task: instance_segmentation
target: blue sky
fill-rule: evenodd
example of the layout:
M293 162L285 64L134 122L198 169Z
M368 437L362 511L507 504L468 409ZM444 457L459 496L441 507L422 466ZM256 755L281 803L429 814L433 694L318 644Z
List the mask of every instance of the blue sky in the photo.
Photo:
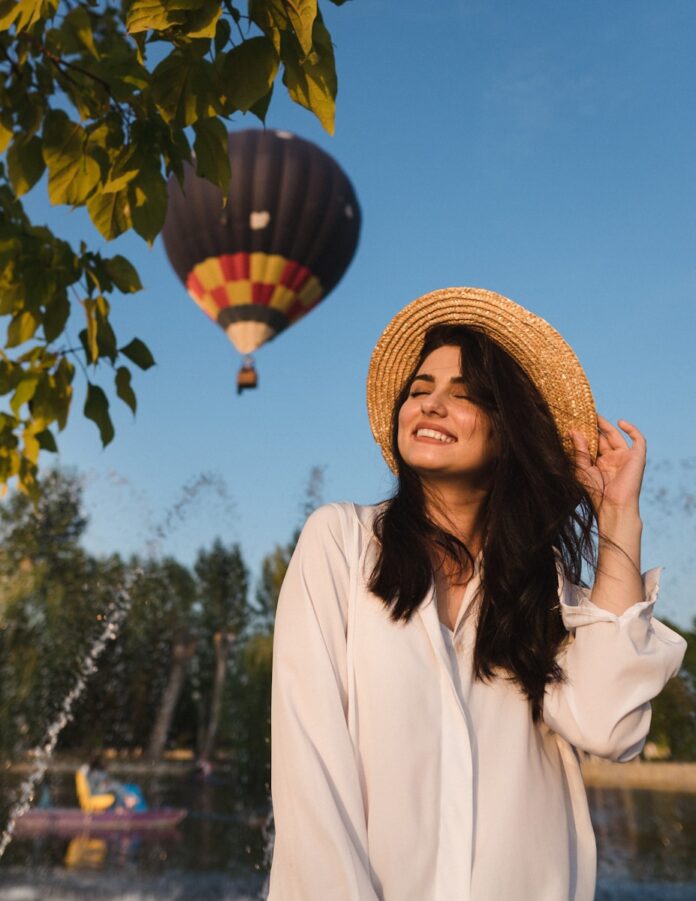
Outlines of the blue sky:
M392 488L389 473L371 437L364 402L366 370L374 343L395 311L428 290L459 284L496 289L546 318L573 346L588 374L600 412L614 422L623 417L640 427L648 441L643 568L665 565L659 611L686 625L696 613L696 511L687 498L694 489L696 446L694 335L696 324L696 231L695 174L696 120L694 109L696 8L692 2L625 0L611 2L440 0L435 4L356 0L339 8L323 4L338 56L339 88L336 135L328 137L311 115L288 102L279 83L266 123L315 141L339 160L356 187L364 218L357 256L340 285L315 311L256 354L261 388L238 398L233 387L239 358L225 336L193 304L171 270L159 239L152 249L130 235L103 249L126 254L139 268L146 290L113 303L116 332L124 343L136 334L149 344L159 365L134 380L140 406L136 419L115 399L112 405L118 435L103 451L94 425L81 419L83 388L79 383L71 421L60 437L60 462L85 474L89 548L96 552L146 550L159 522L168 522L157 548L188 563L214 536L241 543L252 572L276 542L286 542L297 523L310 467L325 466L324 500L378 501ZM26 202L35 220L49 222L63 237L104 245L82 212L50 208L40 186ZM176 505L203 472L210 484L184 510ZM238 117L231 128L256 127L252 118Z

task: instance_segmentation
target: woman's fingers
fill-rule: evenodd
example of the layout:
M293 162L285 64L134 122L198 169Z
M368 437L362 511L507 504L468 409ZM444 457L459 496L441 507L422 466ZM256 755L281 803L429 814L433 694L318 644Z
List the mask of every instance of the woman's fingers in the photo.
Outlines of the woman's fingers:
M629 444L623 434L609 420L597 413L598 422L600 429L600 448L603 437L608 443L609 448L614 449L621 449L628 448ZM617 424L629 435L634 445L638 444L644 448L646 443L643 435L633 424L624 419L620 419Z
M638 428L626 420L621 419L617 422L625 432L629 435L633 442L634 446L637 445L644 449L646 445L646 440Z
M605 436L611 448L616 449L624 448L628 446L626 440L619 430L608 420L599 414L597 414L598 422L601 434Z

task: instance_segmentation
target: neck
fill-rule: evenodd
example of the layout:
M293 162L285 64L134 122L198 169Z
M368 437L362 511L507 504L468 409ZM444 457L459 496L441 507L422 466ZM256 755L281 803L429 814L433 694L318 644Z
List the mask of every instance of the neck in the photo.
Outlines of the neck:
M445 482L424 482L423 487L425 495L427 513L437 525L453 534L465 544L475 558L481 549L482 509L487 492L487 488L469 486L461 483Z

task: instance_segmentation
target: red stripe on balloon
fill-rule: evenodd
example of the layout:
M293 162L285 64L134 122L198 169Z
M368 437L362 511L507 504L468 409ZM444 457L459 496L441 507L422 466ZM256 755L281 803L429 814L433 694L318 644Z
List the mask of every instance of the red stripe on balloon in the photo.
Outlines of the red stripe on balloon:
M286 317L291 324L299 319L309 311L299 300L296 300L286 312Z
M229 298L226 290L224 286L219 286L212 289L210 293L215 303L219 309L223 309L229 306Z
M285 265L283 272L280 279L280 284L294 291L298 291L304 284L312 272L306 267L294 261L288 261Z
M247 280L250 276L250 265L249 254L241 252L240 253L223 255L218 257L223 274L227 280Z
M195 274L192 272L188 275L186 284L187 290L197 298L200 298L204 293L204 288L203 286Z
M252 283L252 302L261 305L268 305L270 302L276 286L272 284Z

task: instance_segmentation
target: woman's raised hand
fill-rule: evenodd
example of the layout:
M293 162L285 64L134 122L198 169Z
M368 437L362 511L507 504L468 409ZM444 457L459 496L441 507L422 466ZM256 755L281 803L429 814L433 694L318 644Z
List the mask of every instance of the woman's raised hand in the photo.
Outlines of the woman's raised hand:
M599 438L598 443L598 454L594 465L591 461L587 439L581 432L574 430L569 431L575 450L575 462L578 479L588 490L596 513L621 512L638 513L639 496L646 462L646 442L644 436L635 426L623 419L618 420L618 424L633 442L630 446L622 432L598 413Z

